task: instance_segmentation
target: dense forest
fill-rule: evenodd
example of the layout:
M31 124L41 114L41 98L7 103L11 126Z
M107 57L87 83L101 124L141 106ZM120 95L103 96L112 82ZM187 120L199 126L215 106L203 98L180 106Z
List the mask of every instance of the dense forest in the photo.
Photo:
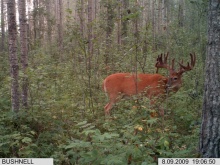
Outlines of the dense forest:
M166 158L201 157L200 148L200 129L202 120L205 75L205 63L208 41L208 21L213 17L207 18L210 3L206 0L64 0L1 0L0 87L0 157L37 158L54 158L54 163L58 165L77 164L157 164L157 158L165 157ZM104 108L108 101L103 88L103 80L111 74L123 72L136 74L141 73L155 74L157 70L156 66L158 55L169 53L168 64L172 65L171 59L177 60L172 67L178 70L180 66L190 64L190 54L195 54L196 58L195 65L190 71L183 74L182 79L182 87L175 93L167 95L163 102L159 102L159 106L164 108L163 116L158 111L158 107L152 107L148 98L134 95L129 99L123 99L114 105L109 116L105 115ZM158 73L168 77L168 70L160 69ZM214 5L219 0L212 0ZM207 70L207 74L211 73Z

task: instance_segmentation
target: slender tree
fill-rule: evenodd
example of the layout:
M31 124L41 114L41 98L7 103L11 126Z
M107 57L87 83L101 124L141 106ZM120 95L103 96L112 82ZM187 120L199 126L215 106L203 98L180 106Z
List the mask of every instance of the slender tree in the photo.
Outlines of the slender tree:
M24 108L27 108L28 106L28 80L27 75L28 59L28 55L27 38L27 27L26 10L26 0L19 0L18 2L19 16L20 30L20 34L21 52L21 63L23 75L22 86L22 94L21 92L22 100L22 104Z
M117 13L117 39L118 49L120 47L121 43L121 0L118 0Z
M90 61L93 54L93 43L92 45L93 31L92 25L93 17L93 0L88 0L88 52L90 57L89 60L89 66L91 62L92 61Z
M5 28L4 13L4 0L1 0L1 31L2 35L1 40L2 38L1 42L1 46L3 52L5 48Z
M202 157L213 158L220 158L220 147L219 143L220 139L220 68L220 11L220 0L209 0L208 19L208 44L207 48L208 48L206 59L205 77L204 96L203 101L202 120L200 138L200 152Z
M37 0L33 0L33 5L34 9L33 14L33 26L34 36L34 40L35 42L38 38L39 40L39 1Z
M58 31L58 38L59 52L61 53L59 53L62 60L63 56L61 54L62 54L63 46L63 2L62 0L58 0L58 21L57 25Z
M87 16L88 20L88 56L87 61L88 59L87 63L88 63L87 67L88 79L89 97L90 97L89 102L89 106L91 109L94 114L93 104L92 95L91 81L92 75L92 65L93 49L93 40L92 42L93 36L93 24L92 26L93 21L94 11L93 6L94 0L88 0L88 18Z
M156 0L153 0L152 3L152 27L153 41L152 40L153 44L153 48L155 51L156 47L156 17L155 12L156 14L155 10L155 6Z
M157 21L158 27L157 26L158 35L161 31L161 29L162 21L161 23L162 18L161 20L162 16L162 0L159 0L158 3L158 17Z
M165 4L165 0L162 0L161 4L162 2L161 6L162 4L161 8L162 6L161 13L161 22L162 28L165 28L166 26L166 13Z
M28 19L27 24L28 22L27 27L27 35L29 42L32 40L33 36L30 34L32 33L33 21L32 6L32 1L31 0L27 0L27 17Z
M184 10L183 12L184 8L184 2L185 1L181 0L179 2L178 18L178 21L179 27L183 27L184 23Z
M51 19L52 21L51 14L51 9L52 11L51 6L51 0L47 0L46 3L46 10L47 16L46 14L47 24L47 40L50 46L51 43L52 35L52 26Z
M84 0L80 0L79 4L80 3L79 15L80 25L80 31L82 36L84 37L84 28L85 30L84 23L84 18L85 20L84 15Z
M16 44L17 36L17 32L16 17L15 4L15 0L8 0L7 6L8 24L8 34L9 52L10 67L11 79L11 93L12 111L14 112L18 112L19 110L19 85L18 78L19 68L17 54L17 42Z
M166 27L168 27L171 20L172 14L172 9L171 8L172 4L171 0L166 0L164 6L165 6L166 16Z
M106 12L107 16L107 21L106 25L107 23L106 32L106 47L105 58L105 62L106 66L108 65L109 61L109 54L110 56L109 52L111 48L111 36L113 31L114 25L114 16L113 1L111 0L107 0L106 4L105 5L107 9L106 11L107 13Z
M122 40L123 42L121 43L125 44L126 42L126 38L128 35L128 22L129 18L125 18L131 13L131 10L129 8L129 1L127 0L122 0L123 11L122 12L122 27L121 34L122 32L121 36L122 34Z

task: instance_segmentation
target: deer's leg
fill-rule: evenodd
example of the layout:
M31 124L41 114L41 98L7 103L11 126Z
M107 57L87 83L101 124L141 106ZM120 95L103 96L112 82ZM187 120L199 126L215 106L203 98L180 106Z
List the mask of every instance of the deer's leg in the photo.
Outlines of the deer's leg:
M114 103L110 102L104 107L105 113L105 115L110 115L110 111L112 108L113 104Z
M115 103L119 100L118 95L113 94L115 95L110 95L109 98L110 102L109 100L108 104L106 104L105 108L104 106L105 114L106 115L110 115L110 111Z

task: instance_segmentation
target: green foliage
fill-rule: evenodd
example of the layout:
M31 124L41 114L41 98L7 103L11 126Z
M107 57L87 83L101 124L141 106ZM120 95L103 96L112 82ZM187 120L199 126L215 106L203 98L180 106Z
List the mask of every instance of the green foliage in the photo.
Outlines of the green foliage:
M22 111L17 114L9 113L4 112L4 115L1 115L0 122L1 122L0 145L0 156L3 157L49 157L51 153L55 150L56 146L51 145L56 142L61 141L59 135L58 137L59 132L54 125L48 126L49 122L49 115L36 114ZM44 117L48 118L46 121ZM54 124L56 123L51 123Z
M101 5L106 9L110 5L113 9L111 17L114 25L110 24L114 28L110 37L111 42L107 45L105 35L108 28L106 21L107 14L104 9L92 23L93 29L93 55L89 56L87 36L80 31L80 23L75 21L72 16L73 10L66 9L66 27L64 32L63 49L60 54L57 44L52 42L50 46L40 47L36 41L29 52L29 66L28 70L29 88L29 107L27 111L22 110L17 114L10 113L10 75L6 54L0 56L0 113L0 157L53 157L56 165L77 164L142 164L157 164L157 157L196 157L199 133L200 118L203 90L203 68L206 40L206 26L202 25L204 18L198 19L204 11L204 1L192 0L186 2L190 9L195 5L202 10L187 12L187 19L194 12L197 22L195 23L186 19L183 27L179 27L177 19L171 20L167 31L159 32L154 37L152 33L153 28L152 23L148 22L136 31L134 27L135 21L140 20L141 13L145 11L132 0L130 6L131 13L122 15L121 21L127 20L128 32L126 37L122 38L123 44L117 45L116 25L120 18L116 11L117 7L122 4L111 1L102 0ZM111 73L120 72L136 72L155 73L155 60L158 55L169 51L171 57L180 60L189 61L189 52L195 52L197 56L197 61L194 69L183 76L183 87L175 94L166 99L161 105L165 110L165 116L152 118L150 114L159 110L150 108L148 98L140 98L135 96L129 100L123 100L116 105L111 112L111 117L105 117L103 108L107 102L102 87L102 80ZM106 53L109 59L107 67L105 63ZM40 12L42 8L38 8L33 14ZM177 7L171 11L177 14ZM159 73L166 75L166 70Z

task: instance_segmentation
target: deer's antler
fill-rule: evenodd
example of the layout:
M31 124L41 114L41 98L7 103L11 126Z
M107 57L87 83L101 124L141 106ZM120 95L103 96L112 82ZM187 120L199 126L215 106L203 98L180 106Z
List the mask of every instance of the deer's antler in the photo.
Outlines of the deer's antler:
M178 73L181 74L185 73L184 72L192 70L195 65L196 60L196 56L195 53L190 53L191 61L190 65L188 61L187 64L187 66L184 66L183 63L183 59L181 63L179 61L180 68Z
M167 61L169 53L165 54L163 54L159 55L157 59L157 63L155 65L156 69L157 67L156 73L158 73L158 69L161 68L165 68L169 70L170 71L174 71L174 65L175 59L172 60L172 63L171 68L167 63Z

